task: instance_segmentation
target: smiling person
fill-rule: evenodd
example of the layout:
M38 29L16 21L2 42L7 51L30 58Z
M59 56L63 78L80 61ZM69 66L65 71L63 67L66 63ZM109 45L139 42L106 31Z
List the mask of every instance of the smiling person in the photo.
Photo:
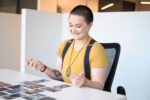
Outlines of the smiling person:
M79 5L72 9L69 16L69 29L71 36L72 34L73 39L69 39L61 43L59 47L57 52L57 56L56 69L52 69L52 68L45 65L40 61L38 60L28 59L30 60L26 61L26 65L36 70L40 70L41 72L45 72L47 75L53 79L58 80L62 80L66 82L71 83L76 87L87 87L94 88L102 90L104 87L107 69L108 64L108 60L107 55L102 45L97 42L91 37L90 38L89 32L93 24L93 14L91 10L87 7L82 5Z

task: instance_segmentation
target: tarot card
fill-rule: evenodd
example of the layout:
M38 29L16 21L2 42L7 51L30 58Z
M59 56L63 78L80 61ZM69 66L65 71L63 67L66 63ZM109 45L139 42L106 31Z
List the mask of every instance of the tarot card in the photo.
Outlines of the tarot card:
M8 99L12 99L17 98L22 96L20 95L22 94L19 93L15 94L4 96L1 98Z
M12 93L21 92L22 91L26 91L26 89L21 85L15 85L7 88L11 89L13 89L6 92Z
M29 85L25 87L28 88L33 89L37 88L46 87L44 85L36 84L32 85Z
M21 97L27 100L34 100L29 96L23 96Z
M52 88L61 89L65 88L70 87L70 85L64 84L56 86L55 86Z
M0 81L0 84L4 84L5 83Z
M37 89L33 89L31 90L25 91L24 93L28 94L32 94L36 93L43 92L43 90Z
M11 90L5 92L11 93L15 93L20 92L27 91L27 89L21 88L18 88Z
M45 95L41 94L36 94L31 96L30 97L34 100L36 100L46 97Z
M0 91L6 91L10 89L4 88L0 88Z
M46 98L37 99L40 100L57 100L55 98L51 97L44 97Z
M0 92L0 96L8 95L8 94L4 92Z
M40 80L35 80L31 82L33 83L40 83L50 81L46 79L42 79Z
M7 87L11 86L11 84L3 83L5 82L0 82L0 88Z
M35 83L28 81L23 81L25 82L20 82L22 86L23 85L31 85Z
M13 89L22 88L24 86L20 85L16 85L8 87L9 88Z
M46 90L52 92L56 92L61 90L49 87L44 87L46 88L42 88L40 89Z

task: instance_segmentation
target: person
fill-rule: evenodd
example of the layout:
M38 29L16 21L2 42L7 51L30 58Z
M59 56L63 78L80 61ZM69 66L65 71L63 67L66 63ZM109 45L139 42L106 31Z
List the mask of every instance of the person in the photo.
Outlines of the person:
M63 42L60 45L57 52L57 56L56 69L52 69L52 68L45 65L40 61L36 59L33 59L31 58L26 61L26 65L34 69L35 70L41 70L41 71L46 73L50 78L57 80L63 80L66 82L71 83L76 87L80 88L81 87L88 87L102 90L104 87L105 80L107 69L108 64L108 60L107 55L102 45L97 42L94 43L91 49L89 56L90 74L91 78L90 80L85 77L84 66L84 58L86 50L87 47L90 41L90 40L94 39L89 35L89 32L93 24L93 14L91 10L86 6L82 5L79 5L72 9L69 16L69 30L73 38L73 40L67 51L67 52L65 55L63 62L62 61L62 55L64 48L70 39Z

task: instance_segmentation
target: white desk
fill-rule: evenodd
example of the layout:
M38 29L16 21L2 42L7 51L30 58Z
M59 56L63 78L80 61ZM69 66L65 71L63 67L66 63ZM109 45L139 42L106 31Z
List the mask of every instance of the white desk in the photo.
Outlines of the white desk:
M48 91L40 92L40 94L45 94L43 95L49 96L55 98L57 99L55 100L126 100L126 98L125 96L112 93L106 92L100 90L89 88L84 87L82 88L76 88L71 85L71 87L69 87L65 88L60 91L56 92L50 92ZM17 85L21 83L19 82L27 81L31 81L35 80L44 79L43 77L39 77L27 74L6 69L0 69L0 81L14 85ZM41 83L39 83L48 87L51 87L62 84L68 84L68 83L57 81L51 79L47 79L51 81L49 81ZM25 100L27 99L19 98L17 98L15 99L13 100ZM6 100L1 98L0 98L0 100Z

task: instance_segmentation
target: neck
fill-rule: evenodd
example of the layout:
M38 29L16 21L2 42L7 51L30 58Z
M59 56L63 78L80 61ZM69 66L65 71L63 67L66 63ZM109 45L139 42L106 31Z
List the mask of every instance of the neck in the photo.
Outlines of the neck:
M89 38L90 36L89 35L85 37L84 38L79 40L75 40L75 44L80 45L86 44L85 43Z

